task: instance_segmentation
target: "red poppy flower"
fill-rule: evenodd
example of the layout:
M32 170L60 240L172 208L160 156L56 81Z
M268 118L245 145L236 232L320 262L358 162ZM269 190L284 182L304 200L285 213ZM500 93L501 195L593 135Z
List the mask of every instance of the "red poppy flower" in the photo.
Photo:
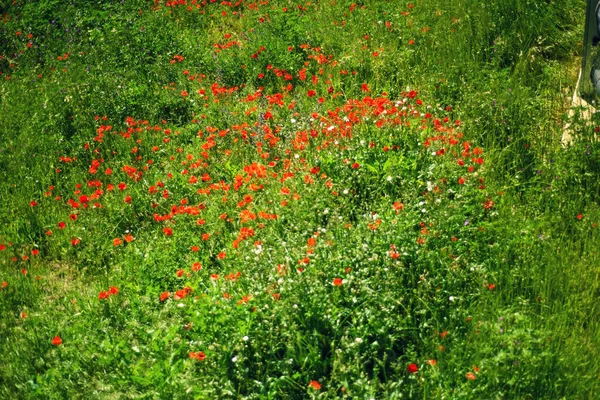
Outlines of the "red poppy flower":
M164 301L170 297L170 293L166 291L162 293L161 292L160 299L160 300L164 302Z
M414 373L418 372L419 368L418 367L415 363L412 363L407 366L407 371L410 373Z
M60 336L55 336L52 341L52 345L53 345L57 346L62 344L63 342Z
M98 296L99 300L103 300L108 298L109 296L109 294L105 291L101 291Z
M108 293L111 295L115 295L119 293L119 289L117 287L113 286L112 285L109 289Z
M163 233L167 236L172 236L173 232L171 228L170 227L167 227L163 228Z
M341 286L343 284L343 280L340 278L335 278L333 281L333 285L336 286Z
M312 380L309 383L309 387L316 390L320 390L321 389L321 385L318 381Z

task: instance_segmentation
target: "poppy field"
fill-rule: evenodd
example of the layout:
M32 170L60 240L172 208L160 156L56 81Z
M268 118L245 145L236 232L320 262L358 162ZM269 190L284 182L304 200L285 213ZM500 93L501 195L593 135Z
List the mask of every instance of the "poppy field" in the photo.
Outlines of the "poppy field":
M600 146L595 139L600 123L566 115L577 78L585 12L584 1L481 0L260 1L168 0L105 2L44 0L36 2L17 0L0 8L0 398L197 399L554 399L593 398L600 390L599 180ZM565 124L572 126L573 144L561 146L561 133Z

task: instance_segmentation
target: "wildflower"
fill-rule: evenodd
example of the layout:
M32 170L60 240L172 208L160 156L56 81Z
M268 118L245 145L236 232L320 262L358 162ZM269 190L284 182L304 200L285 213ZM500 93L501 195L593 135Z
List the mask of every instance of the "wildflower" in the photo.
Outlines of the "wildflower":
M114 239L113 240L113 245L116 247L122 244L123 242L120 238L116 238Z
M99 300L103 300L108 298L109 296L108 292L104 291L101 291L98 296Z
M418 367L415 363L412 363L407 366L407 371L412 374L418 372L419 368Z
M108 293L111 295L114 295L118 294L119 290L117 287L113 286L112 285L109 289Z
M167 227L163 228L163 233L167 236L172 236L173 232L173 231L170 227Z
M494 203L488 196L486 200L483 204L485 209L488 210L494 207Z
M465 373L467 374L465 375L467 379L471 380L475 380L476 378L475 374L472 372L467 372L469 373Z
M52 341L52 345L57 346L62 344L63 342L60 336L55 336Z
M343 280L340 278L335 278L333 281L333 285L336 286L341 286L343 284Z
M170 297L170 293L166 291L162 293L161 293L160 297L160 301L163 302Z
M197 352L190 352L189 355L190 359L196 359L200 361L204 361L206 357L205 353L201 351Z
M318 381L312 380L309 383L309 387L316 390L320 390L321 389L321 385Z

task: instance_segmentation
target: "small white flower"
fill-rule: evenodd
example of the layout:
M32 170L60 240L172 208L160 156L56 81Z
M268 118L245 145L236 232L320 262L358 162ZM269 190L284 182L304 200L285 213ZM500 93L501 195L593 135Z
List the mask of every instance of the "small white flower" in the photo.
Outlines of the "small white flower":
M242 339L244 340L242 341L248 341L249 339L249 337L248 336L244 336Z

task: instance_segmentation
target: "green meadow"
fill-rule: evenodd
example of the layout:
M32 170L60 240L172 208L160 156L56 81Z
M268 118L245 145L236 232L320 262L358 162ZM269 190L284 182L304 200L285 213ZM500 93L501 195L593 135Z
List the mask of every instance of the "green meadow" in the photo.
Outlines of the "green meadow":
M0 399L594 399L600 391L600 144L595 140L600 124L568 113L582 57L586 3L582 0L364 0L291 1L139 0L108 1L14 0L0 4ZM565 147L560 140L568 124L573 142Z

